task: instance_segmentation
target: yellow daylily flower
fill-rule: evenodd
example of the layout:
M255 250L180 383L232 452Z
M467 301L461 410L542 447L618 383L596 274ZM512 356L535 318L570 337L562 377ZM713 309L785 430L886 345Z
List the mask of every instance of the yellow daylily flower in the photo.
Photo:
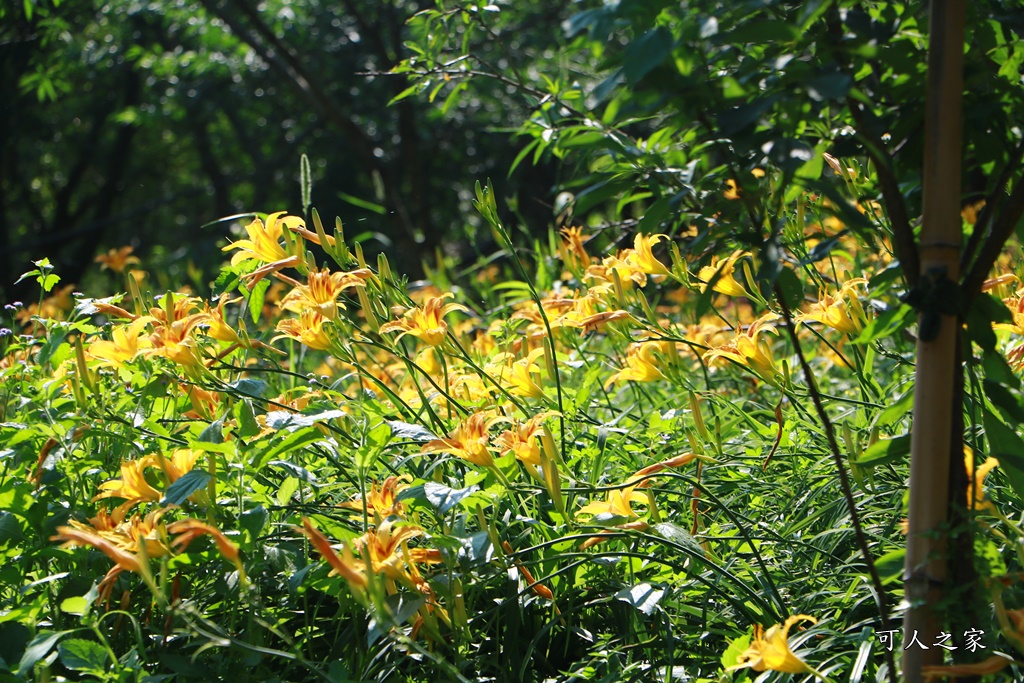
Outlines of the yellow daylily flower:
M115 563L99 584L99 601L106 600L115 580L122 571L130 571L141 575L151 587L155 589L148 559L171 554L171 549L167 543L167 531L160 520L166 509L153 510L143 518L137 515L125 522L123 510L116 510L112 516L107 515L105 509L101 509L97 517L90 519L90 526L71 519L69 526L59 526L50 541L65 541L62 547L87 546L99 550Z
M193 335L196 328L210 321L211 315L204 312L191 313L198 308L199 299L192 297L175 297L170 312L162 307L154 307L150 309L150 314L156 323L153 332L150 336L150 347L141 352L147 355L163 356L187 368L198 368L202 363L196 351L197 343Z
M600 285L589 290L587 294L580 296L578 291L571 301L573 305L557 319L550 321L552 328L560 327L580 329L582 335L594 331L603 331L606 325L611 322L632 320L632 316L627 311L619 309L601 310L600 304L604 303L604 299L598 296L599 292L606 296L602 289L608 289L608 285Z
M429 376L436 377L442 373L443 367L437 354L435 347L427 347L418 353L414 359L414 363Z
M727 188L723 193L724 198L731 201L739 200L742 195L735 180L730 178L726 180Z
M791 651L788 642L788 634L791 627L801 621L808 621L816 625L817 619L808 615L795 615L786 619L785 623L774 625L765 633L760 625L754 626L754 639L746 651L739 656L737 663L726 670L731 671L749 667L758 672L773 671L796 674L813 672L813 669Z
M696 277L703 282L700 288L702 292L706 289L706 284L712 280L718 272L720 275L714 285L712 290L731 296L746 296L747 292L741 284L734 278L735 263L748 253L743 251L736 251L719 266L717 256L712 256L712 261L710 265L701 268Z
M716 347L704 353L703 358L709 364L721 358L733 361L750 369L764 380L778 387L782 380L781 373L774 362L768 342L760 337L763 331L776 332L775 327L768 322L777 318L776 314L766 314L751 324L746 331L737 331L735 338L731 341Z
M665 378L659 368L666 358L675 352L674 343L670 342L647 341L632 344L628 347L625 367L608 378L605 383L605 389L616 382L625 381L650 382Z
M91 343L86 350L89 356L100 361L99 365L107 365L119 368L136 357L143 350L149 347L150 343L149 339L142 334L146 325L153 321L152 317L145 316L134 319L131 323L113 328L111 341L103 340L98 340Z
M811 320L818 322L847 334L854 335L860 333L866 321L866 316L855 289L858 285L867 285L867 280L863 278L853 278L844 283L836 294L830 294L823 290L819 291L819 301L810 305L808 312L796 316L796 322Z
M574 270L590 264L591 259L584 246L589 236L583 233L583 227L567 227L560 230L563 239L559 242L559 251L563 262L569 269Z
M144 502L155 502L160 500L164 494L149 484L145 477L145 471L154 464L151 455L135 460L126 461L121 464L121 478L99 484L100 492L91 500L95 501L107 498L120 498L126 501L117 509L121 513L136 504Z
M489 428L499 422L507 421L506 417L494 416L490 411L480 411L469 416L444 438L430 441L422 446L421 453L447 452L476 465L489 468L495 466L490 452L495 449L490 446Z
M168 486L193 469L202 452L189 449L177 449L169 459L158 453L147 455L136 460L124 461L121 466L121 478L99 484L100 493L93 497L93 501L109 498L120 498L126 501L116 509L121 514L134 505L145 502L156 502L162 499L163 493L151 485L144 476L147 469L154 468L161 470L165 476ZM200 496L203 492L196 492L190 498Z
M311 307L327 319L336 320L339 310L346 307L337 299L345 289L356 286L365 286L366 281L373 275L367 268L351 272L331 272L327 269L319 270L313 269L307 276L307 284L297 286L283 298L280 307L298 314Z
M284 211L274 213L269 215L265 225L257 216L245 229L249 238L236 241L222 248L222 251L239 250L232 256L231 264L235 265L243 261L253 259L267 264L280 263L296 259L286 252L281 242L284 227L292 228L304 225L304 221L300 217L288 215Z
M219 341L223 341L242 346L247 346L235 330L226 321L224 315L224 308L227 303L234 303L241 300L240 298L230 301L226 295L221 295L216 309L211 309L208 304L205 307L205 313L209 316L206 334L210 337Z
M283 338L292 338L313 349L325 351L331 349L331 340L323 327L325 319L318 311L312 308L307 308L302 311L298 319L287 319L279 322L275 329L282 334L274 337L272 341Z
M480 375L473 371L454 371L449 373L450 382L453 397L464 399L468 403L475 404L485 401L491 401L496 393L492 384L484 380Z
M1010 331L1018 335L1024 335L1024 294L1017 294L1019 295L1005 301L1009 308L1013 321L1012 323L993 323L993 329Z
M984 481L987 476L999 463L998 459L991 457L987 458L981 465L975 467L975 460L973 452L968 446L964 446L964 461L968 476L967 503L969 507L980 512L985 511L996 512L996 508L992 501L987 499L984 490Z
M992 323L993 330L1005 330L1017 335L1024 335L1024 289L1015 296L1004 300L1010 310L1013 323ZM1007 360L1014 368L1019 369L1024 363L1024 344L1020 344L1007 352Z
M543 421L559 413L552 411L544 411L522 422L517 421L512 427L499 435L496 441L503 455L512 452L518 460L528 466L528 470L535 474L536 470L530 468L537 468L541 467L540 438L545 432Z
M595 501L587 504L578 510L578 514L595 515L612 515L617 518L624 518L631 521L640 517L632 508L632 502L648 503L647 495L635 490L637 486L628 486L624 488L609 490L605 501Z
M668 239L666 235L662 234L656 234L648 236L637 233L634 238L633 261L643 272L649 275L670 275L670 270L653 255L653 246L663 239Z
M535 349L529 353L526 358L515 360L513 355L505 353L496 355L484 370L502 384L507 384L507 390L511 395L532 398L544 398L544 388L534 379L534 375L538 375L542 372L535 361L544 355L544 349Z
M428 297L421 306L415 307L405 312L401 320L389 322L381 326L380 334L396 331L400 332L396 340L408 334L416 337L425 343L434 346L440 345L446 337L448 326L444 319L447 314L454 310L467 311L466 307L456 303L443 303L445 299L453 297L452 293L446 293L439 296Z
M635 284L643 288L647 283L647 275L631 256L632 250L625 250L617 255L605 257L599 265L592 265L586 269L586 278L600 282L613 283L616 275L624 290L628 290Z

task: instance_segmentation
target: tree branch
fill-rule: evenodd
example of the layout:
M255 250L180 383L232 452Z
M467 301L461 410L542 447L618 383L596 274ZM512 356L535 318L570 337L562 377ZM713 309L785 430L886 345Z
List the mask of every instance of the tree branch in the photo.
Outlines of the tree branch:
M373 143L357 123L347 116L322 88L315 84L297 57L266 25L259 16L258 11L247 2L234 0L234 4L251 23L257 35L253 35L229 13L224 11L216 0L200 0L205 8L224 22L233 34L252 48L273 68L285 77L287 83L312 105L315 110L328 121L339 128L348 138L353 150L360 158L361 162L371 168L378 168L379 164L373 154Z
M881 141L869 136L867 123L857 103L850 101L849 108L857 128L857 134L874 166L882 195L890 221L893 234L893 247L909 285L914 287L920 273L920 255L909 219L905 201L891 166L891 158L881 145Z
M1024 177L1017 182L1006 202L1000 215L994 220L977 257L963 282L962 288L968 298L973 299L981 290L983 284L999 256L1006 242L1013 233L1024 212Z
M1021 160L1024 159L1024 139L1023 137L1002 170L991 191L985 199L985 204L976 220L974 229L962 254L960 266L962 272L969 272L977 251L982 243L982 238L991 233L991 222L996 209L1013 173L1020 165Z

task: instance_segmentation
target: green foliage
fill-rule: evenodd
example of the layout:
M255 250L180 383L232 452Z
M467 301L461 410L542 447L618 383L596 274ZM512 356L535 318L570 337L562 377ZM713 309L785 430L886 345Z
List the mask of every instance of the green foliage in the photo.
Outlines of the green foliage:
M975 523L977 567L994 591L979 627L993 650L1023 646L1007 611L1021 607L1022 530L1014 512L1024 494L1019 371L1022 359L1018 251L1011 252L980 299L936 275L905 298L893 250L919 210L925 15L908 3L647 1L581 5L573 17L552 3L434 5L271 3L248 13L242 3L111 4L102 12L32 1L0 11L46 36L14 73L24 95L69 106L45 110L60 124L97 68L122 97L92 116L96 147L145 134L160 111L165 141L195 140L197 159L168 144L132 167L139 181L170 183L168 168L224 179L257 170L262 184L231 183L218 213L248 225L208 296L203 277L181 267L150 273L159 286L129 277L125 295L74 300L45 258L22 277L41 287L36 304L9 306L11 332L0 339L0 677L6 679L435 681L728 680L736 669L791 671L826 680L880 680L888 667L878 603L899 604L908 457L914 345L955 312L966 322L967 521ZM967 173L987 176L1011 162L1021 134L1010 125L1019 107L1020 19L994 1L974 6L968 40ZM460 264L440 253L413 285L369 244L394 240L400 259L419 261L434 215L422 200L452 186L450 176L426 173L419 155L457 169L462 198L446 208L477 242L477 263ZM99 199L117 188L90 163L61 187L58 156L41 154L26 172L49 208L90 184ZM326 120L347 141L344 181L319 175L324 158L261 131L276 114L321 143ZM555 230L531 223L527 198L483 177L543 177L543 161L558 163L555 210ZM312 206L314 188L332 187L358 226L347 242L339 219L330 235ZM240 207L277 204L296 157L301 217L236 213ZM968 265L993 225L985 211L966 221ZM328 67L373 72L371 82L331 86ZM520 135L521 150L482 132L496 122ZM856 526L836 467L850 468ZM375 47L373 59L353 54L354 33ZM162 209L146 218L165 227L175 224ZM402 150L375 150L398 134ZM128 251L104 262L127 268ZM884 595L871 594L872 568Z

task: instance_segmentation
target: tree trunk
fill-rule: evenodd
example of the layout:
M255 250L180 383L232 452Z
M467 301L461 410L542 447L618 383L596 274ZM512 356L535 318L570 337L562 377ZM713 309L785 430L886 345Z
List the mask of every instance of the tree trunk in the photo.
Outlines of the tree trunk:
M908 645L915 636L928 650L913 644L903 652L903 678L910 683L922 681L922 666L942 664L943 648L933 647L943 626L938 606L947 576L947 548L950 488L950 455L962 451L962 432L953 433L951 426L962 407L956 402L957 344L959 325L957 316L925 308L920 315L912 438L909 519L905 573L905 595L910 604L905 617L903 639ZM924 197L919 286L925 295L925 306L935 301L937 288L954 286L959 278L959 255L962 237L959 200L961 187L963 56L964 27L966 4L964 0L932 0L930 18L924 171ZM938 329L931 331L933 321Z

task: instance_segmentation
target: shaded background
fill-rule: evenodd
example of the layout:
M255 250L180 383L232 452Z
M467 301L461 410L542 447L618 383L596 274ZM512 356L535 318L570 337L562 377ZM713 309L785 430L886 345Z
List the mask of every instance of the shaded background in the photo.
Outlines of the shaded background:
M378 233L366 242L367 252L385 248L401 270L414 275L437 248L465 251L475 234L470 200L474 181L493 177L518 207L524 224L540 231L550 225L554 169L543 163L504 178L521 145L509 130L528 115L513 88L494 79L475 79L443 115L444 92L432 104L425 95L387 104L409 86L405 77L381 75L407 56L408 17L433 3L392 0L266 0L139 1L133 0L21 0L0 5L0 293L5 299L34 297L30 283L12 284L33 260L49 256L65 283L83 283L98 268L93 257L111 248L132 244L154 274L169 280L159 286L189 282L201 288L221 261L231 222L208 223L243 211L301 211L299 168L301 154L309 155L313 179L312 202L329 225L340 215L348 237ZM514 58L524 63L561 41L560 27L571 2L540 2L497 41L485 41L474 49L500 68Z

